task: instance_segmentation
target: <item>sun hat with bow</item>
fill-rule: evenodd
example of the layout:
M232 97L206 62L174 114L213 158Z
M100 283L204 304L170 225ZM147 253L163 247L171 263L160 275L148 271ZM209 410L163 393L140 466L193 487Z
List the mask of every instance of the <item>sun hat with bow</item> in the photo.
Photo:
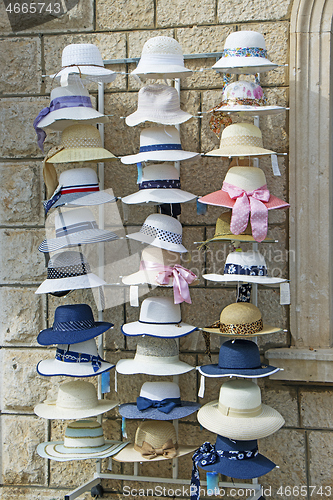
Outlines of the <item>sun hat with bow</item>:
M128 126L134 126L146 121L168 125L174 125L182 123L192 118L192 115L180 109L180 99L177 90L173 87L167 85L157 84L152 84L141 88L138 93L138 102L137 111L126 117L125 121Z
M97 46L89 43L85 44L69 44L63 49L62 56L62 69L49 77L54 78L61 79L61 85L65 86L73 81L75 81L83 75L87 80L108 83L114 81L117 75L114 71L105 68L101 54Z
M112 328L113 324L108 322L95 321L93 315L90 305L85 304L67 304L58 306L55 311L53 327L42 330L37 337L37 342L41 345L50 345L63 343L70 344L79 343L88 340L97 336Z
M116 366L102 359L98 353L95 339L93 338L83 342L72 344L58 344L56 351L55 358L43 360L38 363L36 368L39 375L48 376L92 377L112 369Z
M268 325L263 322L261 313L258 307L251 303L239 302L230 304L223 309L220 316L220 320L208 327L204 327L201 329L209 333L215 333L230 337L241 337L261 335L281 332L281 328ZM230 355L235 351L229 350ZM225 352L226 348L222 351Z
M35 406L34 410L35 414L42 418L51 419L71 419L86 418L96 416L115 408L120 403L106 399L98 399L95 386L89 382L78 380L73 381L64 382L59 385L58 393L56 399L47 398L44 402Z
M138 427L135 436L135 440L133 444L131 443L113 457L114 460L121 462L140 462L166 460L182 456L194 451L195 447L186 445L182 445L177 442L176 430L173 424L167 421L159 421L149 420L141 423Z
M47 270L47 278L38 288L35 293L37 294L59 292L69 290L91 288L103 286L106 282L93 273L91 271L90 266L84 255L80 252L70 251L64 251L50 258Z
M78 420L67 425L63 441L53 441L41 443L37 447L37 452L41 457L50 459L61 462L73 460L93 459L100 459L112 456L117 453L128 444L128 441L124 442L104 439L102 426L97 420Z
M170 163L163 163L159 164L149 164L143 167L142 171L142 175L138 183L139 187L139 191L122 198L122 202L126 204L130 204L149 203L153 204L176 203L184 203L194 200L197 196L186 191L181 190L180 183L180 176L178 170Z
M131 73L132 75L143 76L150 78L178 78L191 73L192 71L184 67L184 61L183 52L180 44L173 38L165 36L157 36L152 38L151 38L144 44L139 62L136 68Z
M230 253L227 257L224 269L224 274L211 273L203 275L204 279L220 282L224 281L227 282L242 282L262 284L278 284L286 281L286 279L275 277L271 277L267 275L267 268L264 256L257 251L248 251L244 252L236 250L236 251Z
M267 188L265 173L260 168L254 167L231 167L226 174L221 190L216 191L197 199L201 203L232 208L232 214L230 226L230 231L237 235L242 233L246 228L250 219L253 237L258 242L262 241L267 237L268 223L268 210L290 207L289 204L271 194Z
M238 31L230 34L226 39L222 56L213 66L213 68L221 72L237 74L253 74L274 69L279 65L273 63L268 59L265 40L262 34L254 31Z
M121 157L121 162L125 164L132 164L140 162L155 161L180 161L190 159L200 154L198 153L185 151L182 149L179 132L174 126L152 127L142 130L140 136L140 150L138 154L125 156Z
M180 304L175 304L173 299L169 297L152 297L144 299L141 305L140 316L138 321L123 324L121 328L123 334L130 336L146 335L154 337L169 338L177 338L188 334L196 330L195 326L189 325L181 321L181 311Z
M128 234L127 237L134 240L171 251L173 252L186 253L187 249L182 244L182 225L178 220L170 216L162 214L151 214L146 219L139 232Z
M245 441L263 438L269 436L281 428L285 422L281 414L269 406L261 403L261 393L258 385L248 380L232 380L226 382L220 387L219 400L208 403L200 408L197 415L197 418L200 424L209 431L230 439Z
M134 359L127 359L119 360L116 366L116 371L121 374L132 374L165 375L177 375L189 372L195 368L188 364L179 360L179 349L175 338L163 338L147 336L139 338Z
M208 156L234 157L255 156L261 156L277 154L273 151L263 148L262 134L260 129L254 125L249 123L234 123L224 128L222 132L220 143L220 148L213 150L205 154Z
M136 403L126 403L119 406L119 412L122 417L132 419L174 420L186 417L192 414L199 409L200 404L188 401L182 401L180 395L180 390L178 384L171 382L146 382L141 386L140 395L137 399Z

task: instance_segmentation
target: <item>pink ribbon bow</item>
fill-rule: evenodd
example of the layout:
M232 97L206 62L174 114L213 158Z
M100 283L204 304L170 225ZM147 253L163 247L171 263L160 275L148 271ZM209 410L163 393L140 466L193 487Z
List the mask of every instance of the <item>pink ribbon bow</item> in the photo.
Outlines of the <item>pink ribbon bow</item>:
M257 189L252 191L246 191L223 181L222 191L227 192L231 199L236 200L232 210L232 216L230 226L231 232L236 235L241 234L246 228L248 224L249 214L251 214L251 219L252 235L257 242L260 242L264 240L267 234L268 222L268 207L262 202L268 202L270 198L270 194L266 184Z
M191 271L177 264L173 266L166 266L156 263L145 261L140 261L140 270L157 271L156 278L156 282L161 285L168 285L171 277L173 277L174 304L179 304L184 301L191 304L189 288L189 284L196 280L197 276Z

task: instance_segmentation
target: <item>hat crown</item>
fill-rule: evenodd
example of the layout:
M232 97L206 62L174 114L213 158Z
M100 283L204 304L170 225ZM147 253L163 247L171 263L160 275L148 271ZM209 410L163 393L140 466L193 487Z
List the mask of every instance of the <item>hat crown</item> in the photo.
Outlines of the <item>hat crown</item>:
M74 124L66 127L62 133L61 140L62 146L66 149L87 147L92 148L92 147L101 148L103 147L101 138L100 134L98 130L94 125L86 124Z
M96 172L90 168L75 168L77 169L72 169L64 171L60 174L59 179L59 186L65 187L76 186L81 186L94 184L98 184L98 180Z
M166 231L174 233L182 236L182 226L180 222L176 219L170 216L162 214L150 214L146 219L144 223L147 226L149 226L161 231Z
M146 181L165 180L169 180L174 179L179 180L179 174L177 169L170 163L164 163L160 164L156 164L146 165L143 169L142 178L142 182Z
M65 431L64 442L64 448L67 449L74 450L78 453L82 452L87 453L87 449L91 449L89 451L94 448L100 447L105 444L102 427L100 423L94 420L81 420L69 423Z
M152 127L142 130L140 137L140 147L157 145L166 144L181 144L179 132L175 126L169 126L157 127Z
M138 105L137 110L142 111L154 109L155 113L159 114L159 113L163 114L166 113L179 112L180 108L180 102L179 95L177 91L174 87L169 86L160 84L152 84L141 88L138 94Z
M140 319L139 321L147 323L157 324L174 323L179 323L181 320L181 315L180 304L174 304L173 298L167 297L152 297L145 299L142 303L140 313Z
M260 407L261 403L261 393L258 385L248 380L233 380L224 383L220 388L219 399L219 404L235 410L251 410Z
M265 40L263 35L257 32L253 31L238 31L232 33L226 38L224 47L225 49L236 48L243 48L250 47L248 48L256 47L266 49Z
M246 136L262 138L262 134L260 129L254 125L249 123L236 123L228 126L223 129L221 140L233 137L239 137Z
M261 312L254 304L241 302L230 304L223 309L220 316L220 323L227 325L247 325L256 322L262 318Z
M94 321L93 313L89 305L85 304L69 304L65 305L58 306L55 312L54 319L55 323L80 322L89 321L89 322Z
M73 251L64 251L50 258L48 265L48 269L66 267L75 266L83 264L86 268L90 266L89 265L85 257L82 253Z
M141 256L141 261L150 262L156 263L165 266L169 266L180 265L180 254L176 252L169 251L161 248L150 245L143 249Z
M63 49L62 56L62 67L73 65L87 65L91 64L93 65L104 66L103 60L99 50L97 46L93 44L70 44Z
M137 345L136 353L141 356L162 357L171 357L178 356L179 352L176 340L172 338L146 337L141 338Z
M252 191L266 185L266 178L264 172L260 168L254 167L239 167L235 166L230 168L227 172L225 178L225 182L226 182L243 190L248 191Z
M165 36L155 36L157 37L150 38L144 45L142 49L142 55L154 54L163 55L174 55L174 54L178 55L183 56L183 52L180 44L173 38Z
M50 98L51 101L56 98L62 97L73 96L81 96L90 97L88 90L82 84L78 83L72 83L72 84L65 86L55 87L57 88L52 89L51 93Z
M98 400L96 390L93 384L89 382L81 381L75 381L65 382L60 384L57 397L56 404L58 408L78 410L87 410L95 408L98 406Z
M153 420L149 421L144 421L139 425L135 435L135 444L141 448L144 441L145 442L150 445L154 448L160 448L171 439L173 444L176 444L177 442L176 432L174 426L171 422L163 421L156 421Z
M247 369L260 368L261 366L259 349L255 342L244 339L235 339L233 340L229 340L223 343L220 349L219 356L218 367L224 369Z
M89 355L94 356L98 356L98 353L96 343L94 339L94 338L82 342L73 344L58 344L58 348L62 349L66 351L68 350L71 351Z
M151 400L157 401L161 401L165 399L174 398L180 398L180 390L178 384L171 382L145 382L142 386L140 392L140 397L144 397Z
M73 225L85 222L96 222L92 212L86 208L81 208L79 209L69 210L65 212L61 212L56 214L55 219L55 230L59 229Z
M235 99L245 100L252 100L254 101L263 98L263 91L260 85L256 83L248 81L237 81L229 84L224 88L223 94L222 101L226 103L229 101L234 102Z
M266 265L265 260L263 255L257 251L251 250L246 252L241 252L237 251L229 253L226 260L226 264L231 264L238 265L249 268L250 267L262 267L266 270Z

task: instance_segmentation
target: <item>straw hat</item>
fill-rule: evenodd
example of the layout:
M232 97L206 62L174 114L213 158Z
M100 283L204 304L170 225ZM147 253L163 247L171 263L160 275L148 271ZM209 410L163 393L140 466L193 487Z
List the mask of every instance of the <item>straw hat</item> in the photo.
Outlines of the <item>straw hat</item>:
M210 333L215 333L230 337L240 336L241 337L262 335L281 332L281 328L267 325L263 323L261 312L258 307L251 303L237 302L227 306L221 311L220 320L210 327L205 327L201 329Z
M72 344L58 344L56 352L55 359L49 359L43 360L38 363L36 368L39 375L48 376L92 377L112 369L116 366L102 359L98 353L95 340L93 338L83 342Z
M184 151L182 150L179 132L174 126L165 126L163 127L152 127L142 130L140 137L140 150L139 154L124 156L121 158L121 162L125 164L132 164L140 162L153 161L180 161L189 159L199 155L200 153Z
M160 84L151 84L140 89L138 95L138 106L136 111L130 115L126 117L125 121L128 126L134 126L146 121L168 125L174 125L182 123L192 118L192 115L180 109L180 99L177 90L173 87Z
M104 439L103 433L103 429L100 423L95 420L80 420L68 424L63 441L54 441L41 443L37 447L37 452L41 457L50 459L61 462L72 460L94 459L100 459L111 456L119 452L129 442L112 441Z
M251 251L243 252L238 250L230 253L227 257L224 269L224 273L223 275L215 273L205 274L203 275L204 279L221 282L223 281L228 282L242 282L262 284L278 284L286 281L286 279L275 277L271 277L267 276L267 268L264 256L257 251Z
M195 368L188 364L179 360L179 349L175 338L163 338L146 336L148 337L141 337L138 341L136 349L136 353L134 359L124 359L117 362L116 369L117 372L123 374L137 374L139 373L151 375L177 375L189 372Z
M167 460L174 458L179 457L194 451L195 447L191 446L183 445L178 444L175 427L171 422L165 421L143 421L138 427L135 436L135 442L127 446L113 457L114 460L122 462L139 462Z
M139 191L122 198L122 202L126 204L137 204L141 203L162 204L168 203L172 204L177 203L184 203L194 200L197 196L186 191L181 190L180 185L179 173L172 163L162 163L160 164L149 164L142 168L142 176L139 183Z
M200 406L197 402L181 401L179 385L173 382L145 382L142 386L136 403L127 403L119 406L119 412L122 417L133 419L173 420L183 418L189 416L199 409Z
M59 212L55 217L55 228L56 238L44 240L39 247L39 251L44 252L48 252L55 251L60 249L79 245L110 241L119 238L116 234L110 231L102 229L99 229L92 212L86 208L81 208L79 209L69 210L65 212Z
M186 253L187 249L182 244L182 225L178 220L170 216L162 214L151 214L146 219L139 232L128 234L127 237L131 239L173 252Z
M282 416L275 409L261 403L261 393L258 385L248 380L231 380L223 384L220 389L219 400L211 402L201 407L197 415L198 420L201 425L209 431L225 437L231 439L244 441L263 438L272 434L281 428L285 422Z
M48 261L47 278L38 288L35 293L37 294L57 292L78 289L92 288L99 287L106 284L106 282L91 272L89 264L85 257L82 253L73 251L65 251L57 254Z
M164 78L178 78L193 72L185 67L184 62L183 52L179 43L173 38L165 36L157 36L149 39L143 46L141 57L137 66L136 69L131 72L132 75L137 75L141 77L146 76L153 79Z
M268 150L263 148L262 135L261 130L253 124L247 123L237 123L225 127L222 133L220 143L220 148L213 150L205 154L208 156L234 157L253 156L260 156L276 154L274 151Z
M42 418L51 419L71 419L86 418L96 416L115 408L119 403L105 399L98 399L95 386L90 382L75 380L77 381L64 382L59 385L57 399L47 399L42 403L38 404L34 409L35 414Z
M147 335L152 337L171 338L177 338L188 334L198 329L194 326L190 325L181 321L181 311L180 304L175 304L172 298L168 297L152 297L144 299L141 305L139 321L127 323L123 324L121 328L123 334L129 336Z
M62 84L67 84L67 80L71 83L73 79L76 80L83 75L88 79L86 80L108 83L114 81L117 75L114 71L105 68L101 54L97 46L88 43L86 44L72 44L68 45L63 49L62 56L62 67L60 71L50 76L52 78L62 79Z
M254 74L260 72L264 72L275 68L279 65L273 63L268 59L265 42L263 35L257 32L251 31L238 31L232 33L226 38L222 58L217 61L213 66L213 68L221 72L237 74Z
M71 125L63 130L61 138L61 150L52 155L47 158L46 163L66 163L92 161L105 161L116 158L112 153L103 148L102 141L100 133L96 127L92 125L82 123Z

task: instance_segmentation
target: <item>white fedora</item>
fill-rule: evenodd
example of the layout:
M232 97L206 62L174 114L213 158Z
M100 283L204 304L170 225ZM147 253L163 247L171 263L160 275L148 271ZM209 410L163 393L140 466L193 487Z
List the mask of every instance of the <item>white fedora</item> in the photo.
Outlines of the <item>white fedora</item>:
M141 305L139 321L123 324L121 330L124 335L130 336L149 335L147 336L166 338L177 338L188 334L196 330L196 327L181 321L181 311L180 304L175 304L172 298L168 297L151 297L144 300Z
M170 216L162 214L151 214L146 219L139 232L128 234L127 237L134 240L171 251L173 252L186 253L187 249L182 244L182 225L178 220Z
M62 462L73 460L94 459L100 459L111 456L119 452L122 448L128 444L128 441L124 442L104 439L102 425L95 420L79 420L68 424L63 441L53 441L41 443L37 447L37 452L41 457Z
M194 200L197 196L186 191L181 190L180 185L179 173L172 163L164 163L160 164L149 164L142 168L142 177L139 183L139 191L130 195L123 197L122 202L126 204L138 204L142 203L161 204L168 203L172 204L177 203L184 203Z
M73 381L64 382L59 385L58 393L56 399L51 399L47 398L44 402L35 406L34 410L35 414L42 418L51 419L71 419L86 418L96 416L115 408L120 403L106 399L98 399L95 386L89 382L78 380Z
M146 336L148 337L140 337L137 344L136 353L134 359L127 359L119 360L116 366L116 371L121 374L142 374L167 376L168 375L177 375L189 372L195 368L188 364L179 360L179 350L175 338L165 338Z
M238 31L232 33L226 38L222 58L217 61L213 66L213 68L221 72L238 74L253 74L270 70L275 68L279 65L273 63L268 59L265 40L262 34L252 31Z
M140 89L138 95L138 106L136 111L130 115L126 117L125 121L128 126L134 126L147 121L167 125L174 125L182 123L192 118L192 115L180 109L180 99L177 90L173 87L160 84L150 84Z
M174 126L152 127L142 130L140 137L140 150L138 154L125 156L121 157L121 162L125 164L132 164L140 162L153 161L180 161L189 159L199 155L199 153L185 151L182 149L179 132Z
M79 245L110 241L119 238L116 234L110 231L102 229L99 229L92 212L87 208L80 208L57 213L55 217L55 228L56 238L44 240L39 247L39 251L44 252L48 252L55 251L60 249Z
M38 374L45 376L60 376L83 377L88 377L95 376L112 369L116 366L102 359L98 353L95 339L93 338L83 342L72 344L58 344L55 357L54 359L48 359L40 361L36 367Z
M157 36L152 38L151 38L144 44L139 62L136 68L130 73L133 75L137 75L141 77L156 78L178 78L193 72L185 67L184 62L183 52L179 43L173 38L165 36Z
M243 440L248 440L264 438L272 434L281 428L285 422L282 416L275 409L261 403L261 393L258 385L248 380L233 380L224 383L220 389L219 400L211 402L201 407L197 415L199 423L205 428L212 432L230 439Z

